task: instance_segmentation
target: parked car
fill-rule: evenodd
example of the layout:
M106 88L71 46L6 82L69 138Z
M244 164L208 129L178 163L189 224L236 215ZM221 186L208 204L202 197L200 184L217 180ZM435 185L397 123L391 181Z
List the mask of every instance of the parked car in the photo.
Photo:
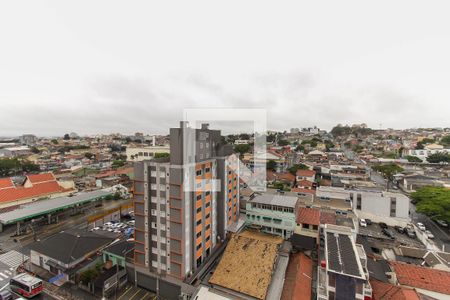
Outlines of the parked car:
M94 231L100 230L100 227L95 227L90 230L91 231L93 232Z
M434 235L428 230L425 230L425 232L426 236L430 239L434 239Z
M418 228L422 231L426 231L426 228L423 223L418 222L417 224L416 224Z
M365 219L367 225L372 225L372 223L371 219Z
M0 291L0 300L12 300L13 298L12 293L8 290L5 289L5 290Z
M365 219L360 219L359 223L361 227L367 227L367 224Z
M127 224L131 226L134 226L135 224L135 220L130 220L132 221L128 221Z
M405 231L406 230L402 227L400 226L396 226L394 227L396 231L403 234Z
M379 223L380 228L385 229L389 228L388 227L388 225L386 223L382 222Z
M436 221L435 219L436 223L437 223L441 226L444 227L448 227L448 223L446 221L437 219Z
M395 236L392 230L391 230L387 228L383 228L382 232L384 232L382 233L391 239L394 239L395 237Z
M413 229L409 227L407 227L405 231L406 235L411 238L415 238L416 236L414 229Z

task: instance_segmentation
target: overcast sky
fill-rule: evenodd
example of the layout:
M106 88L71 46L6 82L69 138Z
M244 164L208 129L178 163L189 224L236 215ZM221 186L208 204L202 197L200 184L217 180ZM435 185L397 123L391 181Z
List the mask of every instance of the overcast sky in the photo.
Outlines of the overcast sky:
M122 132L168 133L168 127L177 126L184 108L267 108L269 128L279 130L316 125L327 130L338 123L365 123L374 128L384 127L405 128L424 126L450 127L450 19L448 15L449 1L420 1L421 6L412 1L309 1L305 3L277 1L222 1L220 6L217 1L158 1L157 5L144 1L109 1L1 1L0 9L0 136L33 133L37 135L59 135L72 131L83 134Z

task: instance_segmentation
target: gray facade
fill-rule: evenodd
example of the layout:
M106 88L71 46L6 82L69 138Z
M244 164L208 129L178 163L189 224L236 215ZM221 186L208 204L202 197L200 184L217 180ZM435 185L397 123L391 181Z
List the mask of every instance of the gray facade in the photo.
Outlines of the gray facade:
M224 238L227 226L237 220L239 212L238 173L231 174L229 163L226 158L232 154L229 147L222 146L220 130L209 130L205 124L201 129L190 128L182 121L181 128L170 128L170 158L143 161L135 163L135 180L134 184L136 225L135 238L136 242L135 255L135 264L148 270L152 273L166 275L183 280L202 266L202 264L214 251L218 242Z

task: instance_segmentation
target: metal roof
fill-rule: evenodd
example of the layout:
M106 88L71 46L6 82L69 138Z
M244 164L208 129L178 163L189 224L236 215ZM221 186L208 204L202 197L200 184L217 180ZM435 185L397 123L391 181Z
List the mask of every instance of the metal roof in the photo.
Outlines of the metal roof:
M71 207L88 202L90 202L114 193L110 190L106 190L99 190L90 192L80 193L71 197L61 197L37 201L32 203L23 205L18 209L0 214L0 223L5 224L9 224L14 223L35 217Z
M326 238L328 265L329 270L337 273L344 274L360 278L364 278L364 273L363 275L361 264L358 257L351 239L349 235L327 232Z

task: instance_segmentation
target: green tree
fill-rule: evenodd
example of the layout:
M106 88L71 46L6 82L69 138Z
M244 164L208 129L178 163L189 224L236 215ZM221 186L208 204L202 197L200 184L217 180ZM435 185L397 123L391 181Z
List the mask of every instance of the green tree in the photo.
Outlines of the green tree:
M292 166L293 167L288 168L288 170L291 174L296 175L297 170L305 170L309 169L308 166L307 166L303 164L296 164Z
M31 152L35 154L39 154L40 152L40 151L37 147L33 146L31 149Z
M441 137L440 144L446 146L450 146L450 135L446 135L448 136L444 136L442 139Z
M415 156L411 156L409 155L405 157L406 160L407 158L408 162L421 163L422 161L421 159Z
M296 152L303 151L305 150L305 147L302 145L298 145L295 149Z
M170 157L170 153L162 152L158 153L155 153L154 158L159 158Z
M35 172L40 170L39 166L27 160L21 160L17 158L7 158L3 159L0 159L0 177L6 177L20 174L26 172Z
M86 152L85 154L84 152L84 156L89 159L92 159L94 156L94 154L89 152Z
M289 145L289 142L286 140L279 140L278 142L278 146L285 146Z
M412 202L416 204L416 208L418 212L422 213L434 218L444 220L450 223L450 190L443 187L437 187L427 186L429 187L424 187L411 194Z
M404 169L401 167L395 164L387 164L385 165L377 165L372 167L372 169L377 171L381 172L386 179L392 180L394 175L403 171Z
M66 140L70 140L70 138L69 134L65 133L67 134L64 134L63 139Z
M250 150L250 145L246 144L238 144L240 145L235 145L234 148L234 152L239 153L241 157L244 154L249 152Z
M276 171L276 169L277 163L273 160L269 160L266 165L266 169L269 170Z
M58 143L57 139L52 139L51 142L56 145L58 144Z
M115 169L116 169L125 165L125 162L122 160L114 160L112 164L112 168Z
M440 152L439 153L435 153L427 157L427 161L431 163L438 163L445 162L450 163L450 153Z

